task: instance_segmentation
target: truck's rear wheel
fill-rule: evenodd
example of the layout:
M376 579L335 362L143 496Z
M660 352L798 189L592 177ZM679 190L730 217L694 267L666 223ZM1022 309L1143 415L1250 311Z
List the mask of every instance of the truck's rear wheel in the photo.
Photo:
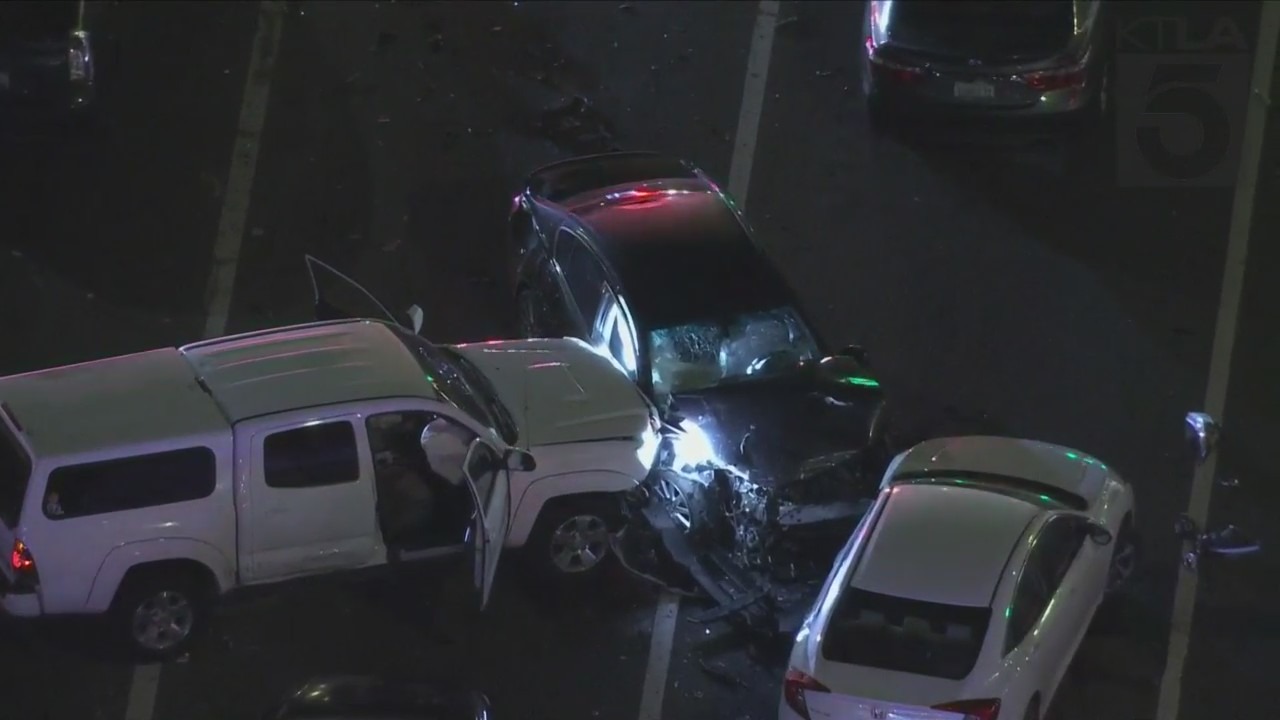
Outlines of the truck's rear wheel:
M211 602L209 588L195 573L175 568L166 570L146 571L128 576L119 591L112 609L116 626L121 630L135 655L145 660L162 660L181 655L206 626Z
M526 544L526 554L534 573L562 580L576 580L595 575L612 561L610 542L611 533L617 529L619 508L602 498L591 497L582 499L571 498L554 501L544 506Z

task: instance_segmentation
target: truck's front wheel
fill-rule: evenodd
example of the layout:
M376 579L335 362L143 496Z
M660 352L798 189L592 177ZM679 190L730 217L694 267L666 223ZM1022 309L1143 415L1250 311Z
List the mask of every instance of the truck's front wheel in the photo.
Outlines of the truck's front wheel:
M140 571L127 576L118 593L112 610L116 625L123 633L135 655L148 660L168 659L182 654L207 623L211 597L206 584L192 573L176 569L162 571Z
M602 497L556 499L544 506L526 544L526 553L536 573L563 579L576 579L594 575L611 561L610 538L619 523L620 511L618 505Z

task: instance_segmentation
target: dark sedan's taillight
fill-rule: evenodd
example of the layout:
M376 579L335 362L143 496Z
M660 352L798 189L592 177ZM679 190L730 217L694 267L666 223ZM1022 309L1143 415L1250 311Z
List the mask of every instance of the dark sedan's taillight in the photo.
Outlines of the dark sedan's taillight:
M865 41L866 52L874 74L879 78L902 84L916 82L924 77L924 68L905 64L886 59L880 51L873 38L868 36Z
M1040 71L1024 73L1017 78L1028 87L1039 92L1047 92L1065 89L1081 88L1086 84L1088 77L1088 53L1065 58L1060 66Z

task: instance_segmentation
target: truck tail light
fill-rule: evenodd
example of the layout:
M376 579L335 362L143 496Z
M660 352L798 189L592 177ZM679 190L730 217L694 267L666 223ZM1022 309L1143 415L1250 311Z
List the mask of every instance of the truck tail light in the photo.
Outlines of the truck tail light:
M9 563L15 577L15 586L19 588L33 588L38 582L38 575L35 560L30 550L23 541L15 539L10 554Z
M964 720L997 720L1001 704L1000 699L990 699L965 700L936 705L932 709L961 714Z
M828 688L809 675L792 667L785 675L783 690L785 703L804 720L810 720L805 697L806 692L831 692Z

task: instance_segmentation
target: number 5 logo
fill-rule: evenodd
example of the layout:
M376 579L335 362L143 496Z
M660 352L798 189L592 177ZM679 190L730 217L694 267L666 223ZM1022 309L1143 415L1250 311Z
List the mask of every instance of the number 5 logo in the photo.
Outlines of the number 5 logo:
M1234 180L1240 125L1234 118L1244 111L1249 71L1246 56L1172 56L1131 55L1122 57L1117 85L1120 92L1119 133L1118 180L1126 185L1230 185Z

